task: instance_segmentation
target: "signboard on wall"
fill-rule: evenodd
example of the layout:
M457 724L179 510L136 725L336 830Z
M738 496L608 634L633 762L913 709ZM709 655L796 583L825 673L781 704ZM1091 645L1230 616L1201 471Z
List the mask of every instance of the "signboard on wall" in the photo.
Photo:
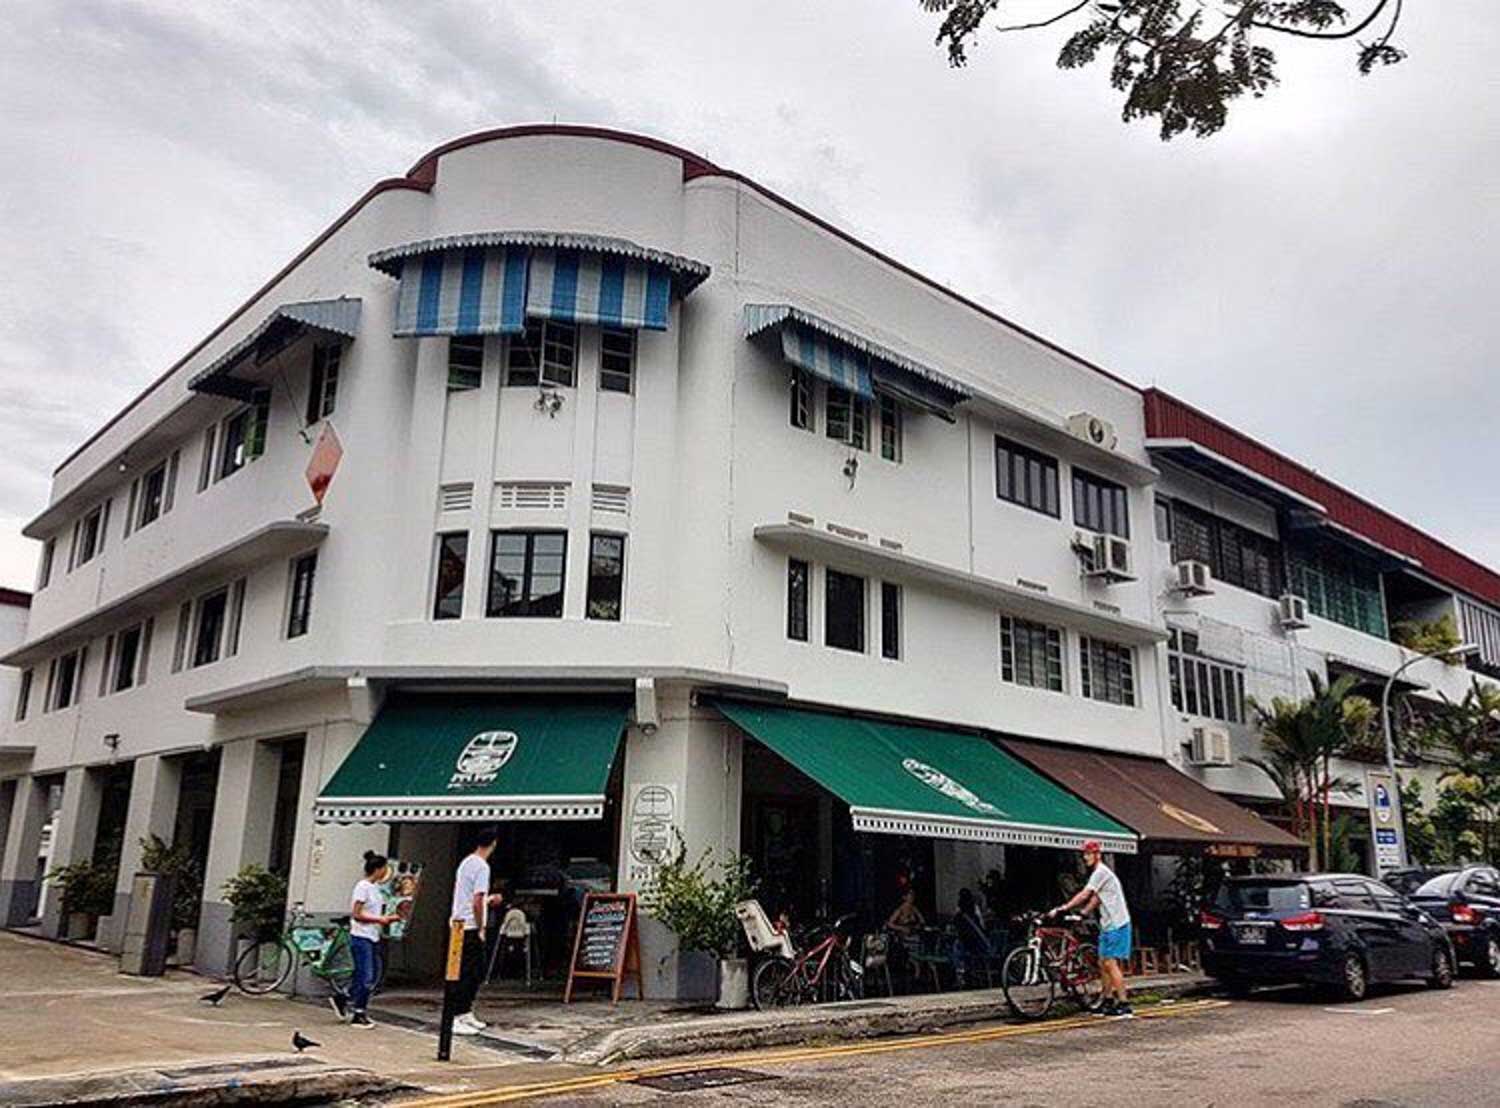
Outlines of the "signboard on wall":
M639 784L632 787L628 812L628 852L629 858L628 879L640 885L650 880L656 868L671 857L677 846L678 830L676 819L676 793L672 786L660 784Z
M1371 856L1373 868L1376 876L1406 864L1403 822L1400 805L1399 789L1394 776L1388 770L1367 770L1365 788L1370 820L1372 849Z
M388 926L387 937L394 941L403 939L414 911L415 901L419 891L423 866L421 862L409 862L389 858L390 875L384 887L387 912L400 917Z

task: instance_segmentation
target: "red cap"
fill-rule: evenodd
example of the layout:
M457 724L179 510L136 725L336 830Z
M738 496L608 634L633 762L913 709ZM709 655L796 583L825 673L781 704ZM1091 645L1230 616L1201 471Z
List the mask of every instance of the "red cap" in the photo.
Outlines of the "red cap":
M1081 849L1081 853L1102 853L1101 847L1099 842L1095 840L1089 840L1084 843Z

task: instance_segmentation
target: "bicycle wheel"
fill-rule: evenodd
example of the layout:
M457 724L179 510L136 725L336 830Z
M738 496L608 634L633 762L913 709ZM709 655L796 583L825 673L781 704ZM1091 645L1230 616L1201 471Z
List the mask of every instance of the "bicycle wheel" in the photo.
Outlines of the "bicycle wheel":
M804 1002L804 984L800 975L793 963L783 958L772 958L761 963L755 971L752 981L752 998L757 1010L766 1010L798 1005Z
M1080 944L1068 960L1063 972L1063 983L1071 998L1085 1011L1094 1011L1103 1001L1103 986L1100 976L1100 966L1096 947L1092 944Z
M1002 971L1002 987L1009 1007L1020 1018L1028 1020L1044 1018L1051 1009L1055 999L1056 983L1050 967L1035 947L1023 946L1012 951L1006 958Z
M261 940L244 950L236 960L232 972L233 981L240 990L250 995L262 995L275 991L285 982L295 963L295 954L282 940Z
M334 941L319 964L316 972L327 981L338 993L348 995L354 972L354 966L348 933L341 932L335 936Z

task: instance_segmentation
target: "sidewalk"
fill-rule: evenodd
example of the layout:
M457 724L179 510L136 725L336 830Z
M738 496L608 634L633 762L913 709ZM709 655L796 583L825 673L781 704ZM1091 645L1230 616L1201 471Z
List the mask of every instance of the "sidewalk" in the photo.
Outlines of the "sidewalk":
M115 959L86 950L0 931L0 1105L322 1103L340 1099L411 1092L448 1093L588 1073L610 1063L918 1032L1008 1019L999 990L883 998L770 1013L723 1013L660 1002L579 1000L572 1004L525 992L482 995L477 1011L493 1025L482 1037L456 1039L451 1063L435 1061L439 995L436 991L397 991L380 996L371 1011L379 1027L363 1032L338 1023L327 1006L309 1000L230 994L218 1009L199 1001L216 983L179 970L158 980L118 975ZM1191 975L1131 980L1134 992L1175 998L1205 989L1207 980ZM300 1056L289 1046L294 1028L323 1045Z

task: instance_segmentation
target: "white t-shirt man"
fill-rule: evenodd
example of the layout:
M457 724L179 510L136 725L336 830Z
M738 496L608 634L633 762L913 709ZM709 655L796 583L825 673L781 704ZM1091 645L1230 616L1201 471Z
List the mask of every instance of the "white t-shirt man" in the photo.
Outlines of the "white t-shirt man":
M353 908L363 905L363 914L369 916L386 916L385 895L384 888L367 877L359 881L353 889L351 902ZM363 922L351 913L350 928L350 936L363 938L378 942L381 938L381 925L375 923Z
M465 930L479 930L484 921L475 917L474 897L481 894L488 896L491 878L491 873L488 861L471 852L460 865L456 875L451 919L463 921Z
M1119 879L1102 861L1095 865L1085 887L1097 895L1100 904L1099 913L1101 930L1108 931L1130 924L1131 918Z

